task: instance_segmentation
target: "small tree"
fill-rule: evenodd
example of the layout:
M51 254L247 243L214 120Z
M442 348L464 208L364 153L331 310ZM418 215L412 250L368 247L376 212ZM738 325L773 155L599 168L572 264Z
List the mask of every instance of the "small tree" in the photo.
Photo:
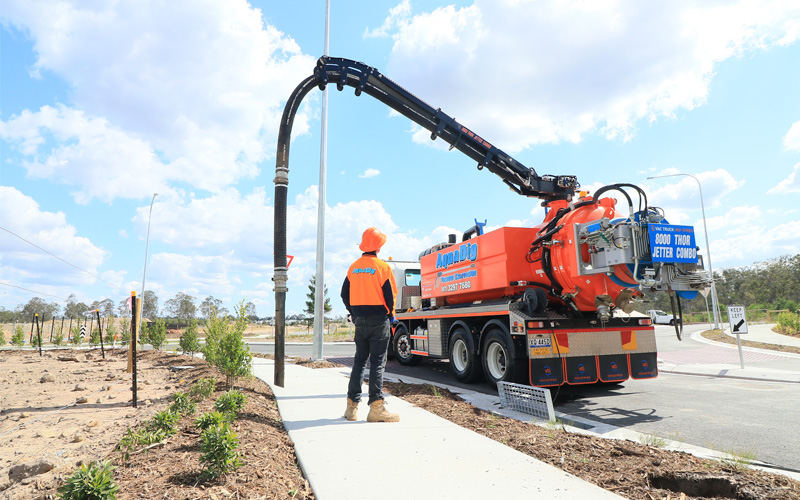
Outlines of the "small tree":
M253 356L243 338L243 334L247 326L246 308L243 301L235 307L237 315L236 320L231 324L228 320L223 337L221 337L215 363L222 373L226 375L227 388L232 388L239 377L251 375L252 367L252 360Z
M95 328L94 327L90 335L89 344L91 345L95 345L95 346L100 344L101 336L99 327Z
M71 329L72 337L71 341L73 345L79 345L81 344L83 340L80 335L80 326L76 325Z
M22 325L18 324L15 329L13 336L12 334L11 343L12 345L20 347L24 345L25 338L23 329Z
M202 348L202 352L207 362L213 365L217 364L217 359L220 341L226 332L228 327L229 321L227 318L218 316L218 312L216 307L212 307L209 312L209 316L204 327L205 337L205 342Z
M0 346L5 345L6 341L5 336L5 329L4 325L0 325Z
M148 329L148 342L152 345L155 350L161 350L166 342L166 337L167 333L165 320L162 318L158 318Z
M63 330L61 326L59 325L54 334L52 342L55 346L59 346L63 344L64 339L63 334Z
M198 324L197 320L191 320L187 328L181 336L179 340L179 346L182 352L192 357L195 352L199 352L201 348L198 336Z
M115 338L117 334L117 331L114 318L109 318L106 328L106 334L104 338L105 343L109 344L114 342Z
M313 324L315 316L316 283L314 275L309 281L307 297L306 306L304 310L310 317L311 324ZM328 297L328 291L327 287L324 287L323 295L324 299L323 304L323 316L332 310L332 306Z
M130 321L127 317L123 317L121 324L121 342L124 344L130 342L131 338Z

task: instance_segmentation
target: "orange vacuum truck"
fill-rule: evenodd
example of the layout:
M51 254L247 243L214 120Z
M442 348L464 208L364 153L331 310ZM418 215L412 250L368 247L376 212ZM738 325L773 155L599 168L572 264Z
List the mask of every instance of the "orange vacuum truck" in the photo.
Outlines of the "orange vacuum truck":
M516 194L541 199L546 212L543 223L534 227L504 227L484 234L485 223L477 222L461 235L451 234L448 241L422 251L418 261L388 261L395 274L399 294L390 352L402 365L413 365L426 358L447 360L456 378L467 383L483 378L494 386L500 381L523 382L542 387L653 378L657 376L657 347L651 318L634 310L635 304L653 293L669 293L674 315L681 318L681 300L690 300L710 284L710 276L703 269L693 227L669 224L660 208L649 206L645 192L634 184L620 183L599 188L593 195L581 191L575 176L541 176L438 109L428 105L371 67L347 59L320 57L313 75L299 85L286 106L279 136L276 184L276 286L279 280L278 187L282 173L288 179L288 145L293 117L301 99L312 87L324 88L328 83L355 88L356 96L366 92L431 131L431 139L442 139L503 180ZM620 209L610 192L628 203ZM674 325L680 339L681 320Z

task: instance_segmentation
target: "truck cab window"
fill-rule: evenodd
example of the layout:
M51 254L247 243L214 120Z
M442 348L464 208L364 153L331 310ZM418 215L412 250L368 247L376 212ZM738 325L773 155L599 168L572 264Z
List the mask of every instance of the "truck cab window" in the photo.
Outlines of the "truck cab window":
M405 270L405 286L419 286L421 282L421 274L420 270L410 270Z

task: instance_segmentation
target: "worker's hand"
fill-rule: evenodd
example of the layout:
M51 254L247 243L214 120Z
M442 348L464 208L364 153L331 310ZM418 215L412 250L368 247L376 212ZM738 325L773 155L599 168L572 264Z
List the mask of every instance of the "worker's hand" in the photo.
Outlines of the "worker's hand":
M348 314L347 317L347 321L348 323L352 323L353 322L352 319L351 314Z
M392 326L396 326L399 322L395 317L391 317L390 320Z

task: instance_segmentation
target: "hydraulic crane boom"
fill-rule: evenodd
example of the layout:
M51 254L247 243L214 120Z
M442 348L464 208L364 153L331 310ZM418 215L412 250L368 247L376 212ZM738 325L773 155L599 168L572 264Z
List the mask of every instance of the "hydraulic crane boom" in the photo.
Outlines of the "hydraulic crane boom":
M551 175L539 176L534 169L527 167L439 109L435 109L372 67L356 61L340 58L322 57L318 60L313 76L302 83L295 91L307 92L306 87L317 85L322 90L328 83L335 83L340 92L346 85L354 88L356 96L364 92L382 102L431 132L431 139L440 138L475 161L480 169L484 168L501 177L510 188L521 195L549 200L566 199L572 196L579 185L575 176L562 175L558 176Z
M276 297L276 311L275 384L283 387L283 365L285 330L285 298L288 280L286 256L286 206L288 190L289 154L292 125L297 111L305 95L315 87L323 88L333 82L341 92L345 86L353 87L358 97L363 91L430 131L432 139L440 138L478 163L478 169L486 168L497 175L514 191L522 195L550 201L557 200L570 200L579 185L575 176L538 175L534 169L525 166L439 109L435 109L372 67L352 60L324 56L319 59L312 75L299 84L288 99L283 113L279 130L276 158L274 248L274 277Z

